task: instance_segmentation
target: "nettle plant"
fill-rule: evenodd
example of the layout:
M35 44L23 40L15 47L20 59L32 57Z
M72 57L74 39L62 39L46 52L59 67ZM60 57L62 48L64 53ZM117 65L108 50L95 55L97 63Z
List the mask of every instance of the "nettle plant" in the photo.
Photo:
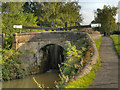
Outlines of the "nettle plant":
M79 50L78 51L75 45L72 46L70 42L71 41L66 41L66 45L69 47L67 49L64 53L65 59L64 63L63 63L60 65L58 65L60 69L60 76L59 74L60 78L60 81L58 82L56 82L56 87L59 88L64 87L64 85L65 85L69 82L75 80L75 76L81 72L81 71L84 67L89 61L91 58L93 51L93 49L89 44L87 48L83 47L79 48L81 49Z

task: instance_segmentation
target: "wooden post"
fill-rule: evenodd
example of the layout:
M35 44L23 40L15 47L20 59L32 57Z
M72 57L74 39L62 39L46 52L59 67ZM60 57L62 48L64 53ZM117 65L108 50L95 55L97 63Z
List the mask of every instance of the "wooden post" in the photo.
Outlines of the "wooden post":
M41 26L41 21L40 23L40 28Z
M5 33L3 33L2 36L2 48L4 48L4 45L5 41L4 43L5 39Z
M78 26L78 22L76 20L75 25L76 26ZM77 30L79 30L78 27Z
M51 28L53 28L54 24L53 21L51 24ZM53 32L53 29L52 30Z
M75 22L75 26L78 26L78 24L79 23Z
M67 22L65 22L65 28L67 28ZM66 31L68 30L66 29L65 29Z
M53 29L54 24L52 21L51 26Z

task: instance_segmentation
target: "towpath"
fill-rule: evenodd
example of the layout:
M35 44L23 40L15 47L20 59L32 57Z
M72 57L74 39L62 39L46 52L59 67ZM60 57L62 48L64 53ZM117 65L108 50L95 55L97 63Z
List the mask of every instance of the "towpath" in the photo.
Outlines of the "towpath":
M102 64L100 68L101 69L96 72L96 77L93 84L88 87L91 88L118 88L118 56L115 50L113 42L111 38L109 37L102 37L102 40L101 45L99 51L101 59L102 59L101 64Z

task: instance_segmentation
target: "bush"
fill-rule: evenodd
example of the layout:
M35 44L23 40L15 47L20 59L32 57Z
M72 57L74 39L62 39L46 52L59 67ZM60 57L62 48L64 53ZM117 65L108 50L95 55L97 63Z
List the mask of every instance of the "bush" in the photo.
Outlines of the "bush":
M101 63L100 64L101 61L100 56L96 61L96 63L93 67L91 71L86 75L77 79L77 80L69 82L68 84L63 87L66 88L85 88L85 90L86 90L87 87L88 89L89 85L90 85L94 82L93 81L95 78L96 77L95 72L100 69ZM94 41L96 44L96 46L99 53L99 48L101 43L102 37L98 38L100 39L94 39Z
M93 52L93 48L90 46L89 46L86 48L83 47L78 50L77 49L75 45L73 46L70 45L72 44L68 41L67 40L67 45L68 47L66 51L65 53L64 51L64 55L66 59L62 65L61 66L59 65L60 70L61 74L59 75L60 77L60 81L57 83L55 84L57 84L56 87L60 87L60 88L67 84L68 82L73 80L75 79L75 75L79 74L84 67L89 61L90 59L91 61L91 55L94 55L92 54Z
M20 59L19 61L18 56L20 52L15 52L15 51L11 49L9 50L4 50L2 51L3 55L2 68L2 79L4 80L8 80L23 78L27 75L27 69L24 69L26 68L21 66L24 64Z
M120 35L120 31L113 31L112 35L113 34L115 34Z

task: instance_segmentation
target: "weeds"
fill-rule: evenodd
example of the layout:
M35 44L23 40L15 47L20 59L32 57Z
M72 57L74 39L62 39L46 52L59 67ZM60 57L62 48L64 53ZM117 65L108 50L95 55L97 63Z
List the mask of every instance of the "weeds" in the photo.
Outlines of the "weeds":
M24 64L20 59L19 61L18 57L20 53L20 52L12 50L12 49L9 50L3 49L2 52L3 57L2 60L3 58L2 63L2 79L5 80L12 80L18 78L16 79L23 78L27 75L27 70L24 66L23 68Z
M61 67L59 64L60 72L62 73L58 76L60 76L60 81L55 84L57 84L56 87L58 88L62 88L68 83L74 80L75 80L75 75L79 74L84 67L89 61L90 59L91 61L91 57L93 54L93 49L89 44L87 48L83 47L81 47L79 51L74 44L74 46L71 45L70 41L67 41L66 44L68 47L65 53L64 51L64 54L66 55L64 55L66 59L62 65L61 63Z
M96 71L100 69L99 68L101 64L100 61L102 60L99 58L98 57L97 62L93 67L91 71L86 75L82 77L81 77L74 81L72 80L68 83L65 85L64 84L64 88L84 88L84 89L89 87L89 85L93 83L93 81L95 78L96 77L95 74ZM95 41L98 52L99 52L99 48L101 43L101 38L102 40L101 36L100 39L94 39L94 41Z

